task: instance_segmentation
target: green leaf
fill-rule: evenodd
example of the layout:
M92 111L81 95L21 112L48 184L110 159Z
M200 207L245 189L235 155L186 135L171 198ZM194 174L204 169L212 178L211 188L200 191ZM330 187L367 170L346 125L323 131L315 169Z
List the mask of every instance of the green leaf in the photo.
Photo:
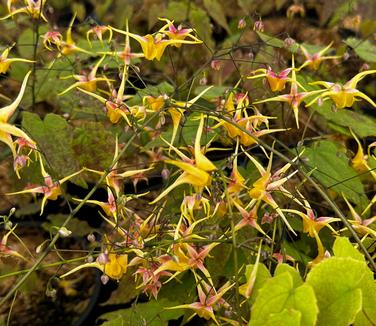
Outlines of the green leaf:
M279 48L285 48L285 42L277 38L258 31L256 31L257 34L264 43L266 43L266 45ZM298 50L300 44L296 43L288 49L290 50L293 54L294 53Z
M81 166L93 169L102 170L110 166L115 148L115 140L113 135L103 123L99 122L82 122L79 127L74 128L72 145L76 156Z
M274 276L277 276L286 272L290 274L293 280L293 286L296 287L297 287L303 284L303 282L299 273L296 269L291 266L287 264L283 263L278 265L274 273Z
M275 315L286 310L290 311L295 310L301 312L301 324L306 326L315 325L318 311L317 302L314 291L310 285L304 284L296 288L294 288L293 278L289 272L285 272L266 281L264 285L260 290L251 311L251 319L249 323L250 326L255 326L268 324L269 320L275 320ZM292 321L297 325L296 320L296 314Z
M315 292L318 303L319 312L317 325L334 325L343 326L351 324L362 307L362 291L360 288L363 280L366 276L368 271L366 263L352 258L333 257L322 262L314 267L308 275L306 283L312 286Z
M355 326L374 326L376 323L376 286L373 276L370 272L370 277L362 282L362 310L358 314L354 323Z
M285 47L284 46L284 42L281 40L272 36L266 34L262 32L256 31L257 34L263 42L270 46L281 48Z
M142 326L146 325L151 326L167 326L169 320L176 319L184 314L184 310L178 309L165 310L164 308L173 306L169 300L161 299L157 301L153 300L146 303L133 304L132 307L105 314L99 318L108 320L101 325L106 326L115 326L119 325L126 326Z
M204 41L208 48L213 49L215 45L213 40L211 36L212 36L212 25L209 18L207 14L203 9L196 7L194 7L191 11L189 16L192 26L194 26L200 39Z
M227 90L231 89L231 87L227 86L215 86L210 89L203 95L202 94L202 98L209 101L213 99L218 97L222 97L225 95ZM207 86L199 86L195 88L194 93L196 95L200 94L203 90L207 88Z
M357 173L349 164L349 159L344 152L336 145L338 144L328 141L320 141L305 150L303 156L306 163L313 172L313 176L324 186L333 191L339 194L343 193L354 203L363 207L367 204L368 200L364 191L363 185Z
M187 3L182 1L169 1L168 4L166 11L165 9L164 17L165 17L171 20L182 21L184 21L186 17L187 9Z
M348 257L361 261L365 262L364 256L356 249L354 247L351 243L347 237L337 237L334 243L333 248L334 255L337 257Z
M292 309L284 309L283 311L279 313L271 314L266 323L265 326L300 326L301 324L302 313L299 311Z
M376 62L376 45L372 44L369 40L363 40L355 38L347 38L344 42L353 49L358 56L362 59L367 62Z
M213 20L221 26L226 30L228 34L232 34L226 20L226 15L225 17L224 11L221 5L218 0L204 0L204 6L206 9L208 13L213 19Z
M36 141L39 148L44 155L46 161L45 168L52 176L59 179L78 171L80 167L72 147L72 129L65 119L58 115L50 113L42 121L38 115L30 112L23 112L22 128ZM71 179L73 180L79 181L82 178L76 177Z
M376 134L376 119L375 119L360 112L349 110L339 110L335 112L331 109L331 102L325 102L321 107L315 104L312 106L315 110L317 112L325 118L328 123L328 126L333 129L337 125L345 127L345 130L340 130L341 134L350 135L348 127L349 128L351 127L354 132L362 138Z

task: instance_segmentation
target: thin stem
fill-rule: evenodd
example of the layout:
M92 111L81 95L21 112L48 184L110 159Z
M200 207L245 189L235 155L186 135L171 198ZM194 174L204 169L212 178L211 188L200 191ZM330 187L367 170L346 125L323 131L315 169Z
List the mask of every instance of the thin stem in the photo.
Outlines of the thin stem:
M363 252L365 256L371 265L373 270L376 271L376 264L372 257L358 236L352 225L351 225L338 207L335 202L331 200L327 193L321 187L308 173L304 171L298 163L293 161L286 156L285 155L266 143L255 136L246 129L238 125L230 119L221 115L220 118L237 128L248 135L256 142L267 150L272 152L286 162L294 166L305 179L308 180L321 196L329 205L342 222L350 232L353 237ZM218 117L218 113L208 111L207 114Z
M113 161L110 167L103 173L98 181L95 185L79 204L69 215L61 227L66 227L71 220L77 213L82 207L91 197L97 189L103 182L111 171L112 168L117 162L125 152L131 144L137 135L135 132L121 151L120 151L118 155ZM22 285L27 279L37 268L53 248L55 244L59 238L59 232L57 232L51 241L49 245L43 252L34 264L28 271L0 301L0 306L2 306Z

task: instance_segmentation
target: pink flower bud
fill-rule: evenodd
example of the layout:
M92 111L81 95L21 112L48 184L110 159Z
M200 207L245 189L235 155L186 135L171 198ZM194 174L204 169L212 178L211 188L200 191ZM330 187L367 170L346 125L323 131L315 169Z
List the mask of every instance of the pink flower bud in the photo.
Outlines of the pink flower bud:
M164 168L161 173L163 180L168 180L169 176L170 176L170 172L169 169L165 168Z
M97 258L97 262L102 265L104 265L109 262L109 259L107 254L106 253L103 253L99 254Z
M207 85L208 80L207 80L206 76L204 76L199 80L199 84L202 86Z
M246 26L247 25L245 19L243 18L239 20L238 25L238 29L244 29Z
M256 31L260 32L264 32L264 25L261 19L259 20L257 20L254 24L253 30Z
M214 70L218 71L222 68L221 61L219 60L212 60L211 63L211 68Z
M109 277L106 275L102 275L101 277L101 281L103 285L106 285L108 282L109 281Z
M290 48L295 45L296 41L292 38L289 37L284 40L284 44L285 48Z
M93 243L97 240L96 239L94 234L91 233L87 236L87 240L92 243Z

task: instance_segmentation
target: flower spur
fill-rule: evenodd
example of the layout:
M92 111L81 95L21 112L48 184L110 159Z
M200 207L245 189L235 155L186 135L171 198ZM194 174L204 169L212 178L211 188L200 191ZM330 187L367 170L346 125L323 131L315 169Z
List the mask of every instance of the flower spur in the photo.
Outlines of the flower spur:
M204 125L204 115L201 113L200 121L195 140L194 149L194 159L191 159L181 152L181 151L170 144L169 145L181 159L181 161L173 160L169 159L165 160L166 163L174 165L183 170L183 173L166 189L154 200L149 204L153 204L159 201L175 188L180 185L186 183L195 187L198 193L199 192L211 183L211 177L210 173L218 168L202 153L200 142Z
M307 104L306 107L309 107L319 99L321 99L324 101L331 99L334 103L337 109L342 109L348 107L352 107L355 101L358 101L360 97L360 99L364 99L374 107L376 107L376 103L372 99L362 92L356 89L358 82L368 75L376 73L376 70L368 70L357 74L352 78L344 84L335 83L323 81L319 81L310 83L312 85L318 85L322 86L327 89L322 91L322 93Z

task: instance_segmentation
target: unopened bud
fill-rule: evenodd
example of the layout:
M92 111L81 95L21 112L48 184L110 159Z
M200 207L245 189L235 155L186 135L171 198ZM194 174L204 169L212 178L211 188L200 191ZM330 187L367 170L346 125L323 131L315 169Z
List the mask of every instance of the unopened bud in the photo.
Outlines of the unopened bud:
M15 213L16 209L14 206L13 209L12 207L9 213L9 217L13 215Z
M109 277L106 275L102 275L101 277L101 281L103 285L106 285L108 282L109 281Z
M88 263L92 263L94 260L93 256L89 255L86 260Z
M284 40L284 44L285 48L290 48L295 45L296 41L292 38L289 37Z
M199 84L202 86L207 85L208 80L207 80L206 76L204 76L199 80Z
M13 223L12 222L8 220L5 224L4 228L6 229L4 230L11 230L11 229L13 225Z
M260 32L264 32L264 25L261 19L259 20L257 20L254 24L253 30L256 31Z
M94 243L96 240L96 238L94 234L90 233L91 234L87 235L87 240L92 243Z
M370 69L370 65L366 63L365 63L361 66L360 71L361 72L362 72Z
M161 175L163 179L164 180L168 180L168 179L170 175L170 170L166 168L164 168L161 173Z
M245 19L243 18L239 20L238 23L238 29L244 29L246 26L247 25Z
M45 293L47 297L49 297L53 299L55 299L56 298L57 290L53 288L47 288Z
M347 52L346 51L343 55L343 60L345 61L349 59L350 58L350 54Z
M60 236L64 238L70 236L72 233L73 232L69 230L65 227L61 227L58 232Z
M214 70L219 71L221 68L222 67L221 62L220 60L212 60L211 63L211 68Z
M97 262L102 265L104 265L109 262L109 259L107 254L106 253L102 253L98 255Z

